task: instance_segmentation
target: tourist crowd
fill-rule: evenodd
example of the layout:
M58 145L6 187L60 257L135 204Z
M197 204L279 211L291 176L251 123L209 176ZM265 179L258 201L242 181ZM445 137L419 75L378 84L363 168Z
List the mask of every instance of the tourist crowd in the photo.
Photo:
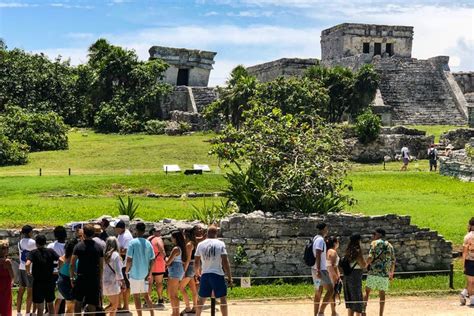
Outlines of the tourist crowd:
M18 244L20 265L18 278L19 286L17 297L17 316L22 316L23 297L26 291L26 316L42 316L46 307L49 314L69 314L86 312L97 313L107 312L112 316L121 311L129 311L129 298L133 296L136 313L141 316L144 309L154 316L153 309L164 309L163 290L163 279L167 274L167 289L173 316L188 313L199 315L206 299L212 296L220 298L222 315L227 315L227 286L232 284L232 277L225 244L217 238L217 227L211 226L205 231L199 225L184 231L175 231L170 235L173 245L169 254L166 253L160 230L156 228L151 229L146 237L146 225L142 222L138 222L135 227L135 238L122 221L117 222L114 228L116 236L108 236L105 230L109 224L105 219L98 225L77 226L74 239L68 240L66 229L60 225L54 229L55 241L47 246L45 235L39 234L33 240L33 228L26 224L21 230L22 237ZM7 240L1 240L0 245L0 316L12 316L12 285L14 277L12 262L8 257L9 244ZM156 286L158 300L155 306L151 297L154 282ZM181 293L186 307L180 312L179 292ZM103 305L105 296L109 305ZM190 289L191 297L187 294Z

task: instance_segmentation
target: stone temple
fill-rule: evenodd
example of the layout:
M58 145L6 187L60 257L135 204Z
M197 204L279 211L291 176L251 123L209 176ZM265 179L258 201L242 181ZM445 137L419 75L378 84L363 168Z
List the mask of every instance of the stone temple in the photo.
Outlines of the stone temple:
M348 23L343 23L322 31L321 36L321 60L311 59L286 58L254 66L248 68L249 72L261 81L270 81L279 76L301 76L309 66L319 64L330 67L343 66L356 70L365 64L373 64L380 77L380 86L374 101L374 111L380 114L385 125L409 124L414 125L434 125L439 124L464 125L468 123L469 111L474 112L469 106L469 102L474 106L474 72L455 74L451 73L448 64L449 56L438 56L423 60L412 58L413 27Z

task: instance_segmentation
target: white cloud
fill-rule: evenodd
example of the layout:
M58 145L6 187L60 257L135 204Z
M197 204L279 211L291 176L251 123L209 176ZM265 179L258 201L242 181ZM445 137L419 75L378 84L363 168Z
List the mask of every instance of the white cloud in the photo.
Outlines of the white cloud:
M273 16L274 13L271 11L262 11L250 10L246 10L248 11L231 12L227 13L228 16L237 17L249 17L253 18L264 17L268 17Z
M219 15L219 13L215 11L209 11L211 12L207 12L203 15L206 16L215 16Z
M29 7L36 6L36 5L24 3L16 2L0 2L0 8L24 8Z
M63 3L57 2L55 3L50 3L49 6L57 8L72 9L93 9L94 7L95 6L87 5L82 5Z

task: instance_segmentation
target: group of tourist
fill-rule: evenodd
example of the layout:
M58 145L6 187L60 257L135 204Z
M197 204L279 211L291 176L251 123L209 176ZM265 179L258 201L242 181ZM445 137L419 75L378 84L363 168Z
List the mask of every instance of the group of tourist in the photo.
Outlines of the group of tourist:
M135 238L122 221L117 222L114 229L117 236L108 236L105 230L109 224L106 220L97 225L85 224L76 227L75 239L67 240L67 233L65 227L59 226L54 229L56 241L47 245L45 235L39 234L33 239L33 228L26 224L21 230L22 237L18 244L20 265L19 270L19 286L17 300L17 316L21 316L24 293L26 292L26 316L36 315L41 316L46 308L50 315L64 313L69 314L87 312L106 312L113 316L120 311L129 311L129 299L132 294L135 305L135 311L140 316L145 309L153 316L153 311L164 307L163 292L163 279L166 272L168 277L167 288L172 310L172 316L188 313L199 315L207 298L212 296L220 299L222 315L227 315L227 287L225 275L230 286L233 282L225 244L217 238L217 227L211 226L205 231L199 225L184 231L177 230L172 232L171 237L173 245L171 251L167 256L159 228L153 228L146 237L146 225L142 222L138 222L135 227ZM12 316L12 285L14 276L12 262L8 257L9 244L7 240L0 240L0 316ZM151 299L152 286L156 282L158 301L156 307ZM183 297L185 309L180 312L179 292ZM108 306L104 306L103 297L107 297ZM187 286L190 290L191 298L187 292ZM56 289L59 295L56 300Z
M312 247L315 263L312 269L312 273L315 291L314 300L314 316L323 316L326 308L330 304L332 316L337 315L335 307L335 299L343 287L346 308L349 316L364 314L371 291L378 291L380 298L380 315L383 315L385 303L385 294L389 287L389 282L393 277L395 269L395 256L393 246L385 239L386 231L380 228L373 231L368 257L364 259L361 243L361 235L353 234L344 252L344 256L341 260L336 252L339 246L339 240L333 236L328 237L329 227L324 223L317 224L318 234L314 237ZM365 292L364 296L362 292L362 277L364 269L368 271ZM343 270L344 275L341 288L341 278L339 272L339 267ZM322 299L323 291L326 292Z
M428 156L430 172L435 171L433 172L437 172L438 162L440 154L447 157L451 155L453 147L450 143L447 145L445 150L443 153L439 153L438 149L437 149L436 145L432 144L427 150L427 156ZM406 145L401 148L400 156L403 163L400 170L403 171L407 171L408 165L411 158L409 149Z

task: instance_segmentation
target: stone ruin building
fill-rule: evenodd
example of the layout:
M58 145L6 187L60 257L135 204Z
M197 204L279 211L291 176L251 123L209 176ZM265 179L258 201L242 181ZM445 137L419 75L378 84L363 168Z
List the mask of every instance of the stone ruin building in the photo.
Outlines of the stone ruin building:
M203 123L200 113L205 107L217 99L217 92L215 88L209 88L208 85L210 73L213 68L215 52L181 48L175 48L159 46L154 46L149 49L150 59L161 59L167 63L169 67L164 74L163 81L173 86L173 91L161 105L161 109L162 119L177 121L185 121L190 123L194 129L200 129Z
M372 63L380 77L380 86L374 101L374 111L380 115L385 125L411 124L416 125L434 125L439 124L464 125L468 123L469 111L474 117L474 110L468 106L474 106L474 73L451 73L448 64L449 56L438 56L424 60L412 58L413 27L348 23L343 23L322 31L321 36L321 60L311 59L282 59L254 66L248 68L249 72L261 81L270 81L279 76L301 76L310 65L321 64L329 67L342 66L356 70L365 64ZM472 118L469 123L474 123Z

